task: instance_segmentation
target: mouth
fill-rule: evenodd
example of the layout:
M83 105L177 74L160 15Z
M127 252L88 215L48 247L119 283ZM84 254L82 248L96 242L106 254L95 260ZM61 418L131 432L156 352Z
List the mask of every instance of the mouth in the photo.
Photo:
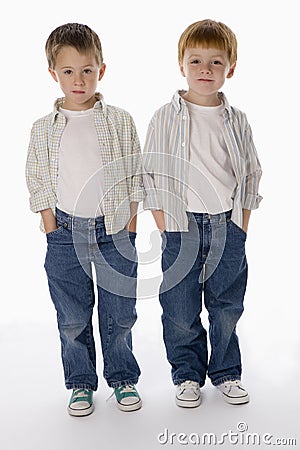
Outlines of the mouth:
M75 94L84 94L85 92L86 91L77 90L73 90L72 93Z
M213 82L213 80L211 79L201 78L199 79L198 80L198 81L205 82Z

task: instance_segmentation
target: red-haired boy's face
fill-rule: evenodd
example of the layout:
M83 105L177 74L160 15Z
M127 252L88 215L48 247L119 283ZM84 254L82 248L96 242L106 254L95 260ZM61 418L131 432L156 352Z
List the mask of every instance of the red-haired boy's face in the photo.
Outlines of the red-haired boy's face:
M224 83L226 78L233 76L235 65L230 66L229 60L226 51L213 48L195 47L197 48L187 48L185 51L183 61L180 67L181 72L184 77L186 77L189 88L185 98L190 101L205 106L216 106L219 104L218 93Z

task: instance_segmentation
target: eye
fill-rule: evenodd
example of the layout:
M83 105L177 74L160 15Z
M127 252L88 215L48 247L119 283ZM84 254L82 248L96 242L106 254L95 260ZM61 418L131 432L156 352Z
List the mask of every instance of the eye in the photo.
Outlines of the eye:
M210 64L215 65L222 65L222 62L218 60L214 60L210 62L212 63Z
M199 59L195 59L191 61L191 64L199 64L200 62L200 60Z
M73 74L71 73L73 72L69 69L68 69L64 71L64 74L69 75Z
M88 74L92 73L92 70L90 69L84 69L83 72L84 74Z

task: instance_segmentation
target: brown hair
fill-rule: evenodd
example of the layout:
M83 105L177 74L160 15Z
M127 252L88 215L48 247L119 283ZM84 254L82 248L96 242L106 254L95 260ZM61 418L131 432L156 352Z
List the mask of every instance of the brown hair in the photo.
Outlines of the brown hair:
M51 33L46 42L45 49L48 62L49 68L54 69L55 67L57 55L63 46L72 46L80 53L86 53L90 51L94 52L97 63L101 67L103 63L103 57L101 43L97 34L90 28L86 25L75 23L68 23L58 27Z
M183 62L184 53L186 49L199 46L210 47L214 47L226 51L229 59L230 65L233 65L237 59L237 42L236 37L230 28L221 22L217 22L209 19L198 21L187 27L187 29L182 34L178 43L178 60L180 64Z

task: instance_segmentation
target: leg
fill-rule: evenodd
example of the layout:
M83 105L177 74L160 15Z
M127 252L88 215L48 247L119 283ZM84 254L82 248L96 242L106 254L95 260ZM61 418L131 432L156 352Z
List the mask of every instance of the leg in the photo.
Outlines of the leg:
M98 307L100 332L104 364L104 376L109 386L115 388L120 386L133 385L137 383L140 374L140 370L132 351L132 337L131 330L137 318L135 307L136 299L137 257L134 243L136 234L129 233L124 230L113 237L105 234L100 243L94 260L97 278L98 292Z
M96 371L96 359L92 325L92 315L94 303L94 293L91 275L91 266L87 263L83 268L82 261L78 261L72 238L72 231L61 227L47 236L48 244L45 265L50 293L57 312L58 325L61 342L62 358L64 370L66 388L71 389L82 388L96 390L98 382Z
M202 308L202 284L198 282L202 266L199 251L199 242L193 238L195 233L165 232L164 236L167 241L162 256L162 266L164 277L160 290L160 301L163 311L162 317L163 329L163 336L168 360L172 367L172 381L177 385L187 380L198 382L202 387L205 382L207 366L207 343L206 332L201 322L200 316ZM189 227L198 227L193 222Z
M227 230L226 241L224 251L220 261L216 269L210 277L205 283L204 292L205 304L209 313L211 353L208 370L208 374L213 384L218 385L228 380L239 380L241 376L241 358L238 339L236 332L236 325L243 311L243 303L247 280L247 264L245 252L245 244L246 234L236 225L231 220L227 224Z

